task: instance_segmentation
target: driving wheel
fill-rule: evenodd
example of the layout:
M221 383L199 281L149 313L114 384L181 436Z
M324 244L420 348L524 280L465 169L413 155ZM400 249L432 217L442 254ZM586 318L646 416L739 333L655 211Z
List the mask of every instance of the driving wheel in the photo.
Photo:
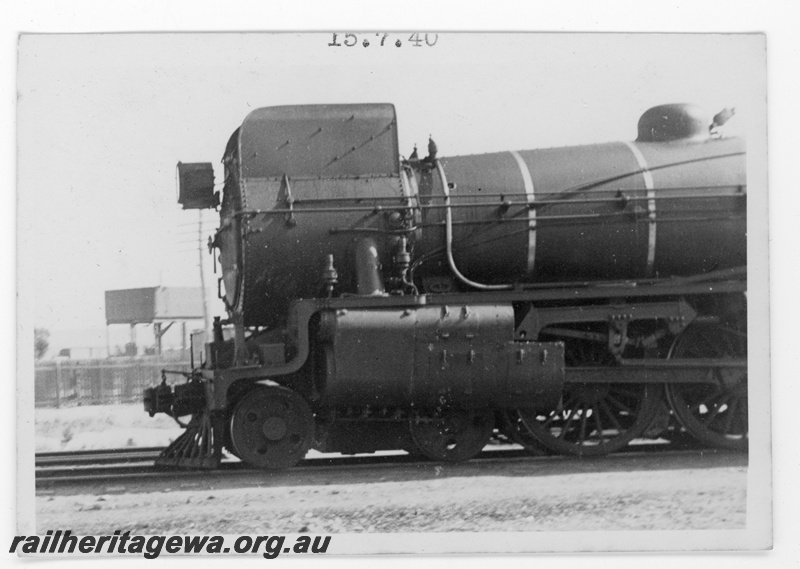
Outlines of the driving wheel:
M668 384L666 390L667 396L674 414L688 433L700 441L716 447L744 451L748 449L748 419L747 368L714 368L709 371L709 383ZM719 325L705 326L691 326L680 335L670 351L670 358L718 358L735 359L745 358L747 354L747 337L745 332Z
M600 456L623 449L632 440L642 434L650 424L657 410L658 392L652 385L621 383L587 383L583 384L567 384L560 404L551 412L541 412L518 410L519 423L526 428L529 436L550 450L563 454L583 456Z
M500 431L510 438L515 443L521 446L530 454L536 456L540 456L552 454L551 450L545 447L537 440L530 433L517 410L509 411L501 411L500 417L501 421Z

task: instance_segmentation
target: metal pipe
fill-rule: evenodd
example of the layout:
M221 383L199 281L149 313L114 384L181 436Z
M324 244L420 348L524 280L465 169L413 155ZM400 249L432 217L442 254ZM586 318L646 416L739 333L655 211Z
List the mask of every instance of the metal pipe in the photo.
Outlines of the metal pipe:
M385 294L385 288L380 275L380 263L378 257L378 250L377 243L373 237L365 237L356 240L354 254L357 285L357 293L360 295L381 295Z
M553 216L541 216L537 217L537 221L565 222L570 221L584 221L588 223L595 221L602 223L606 220L617 218L624 218L625 216L621 214L613 213L615 214L595 214L575 215ZM455 221L451 224L455 226L480 225L499 225L517 222L530 222L527 218L508 217L500 219L473 220L465 221ZM680 222L692 221L693 222L700 222L739 219L745 219L745 214L740 215L721 215L713 217L693 217L671 218L659 220L659 223ZM417 227L425 227L440 226L441 222L419 224ZM644 223L649 221L645 215L635 221ZM632 215L627 212L627 216Z
M468 279L458 270L455 263L452 250L453 233L452 224L452 211L450 205L450 197L448 184L444 170L440 162L436 161L437 170L440 176L445 197L446 217L446 253L449 266L454 275L465 284L474 288L481 290L508 290L513 289L513 285L508 284L494 285L489 285L475 282Z
M707 186L672 186L659 188L660 191L728 189L739 190L734 194L707 194L700 196L661 196L657 199L681 199L725 197L735 197L743 194L747 186L743 184L728 184L730 185ZM396 201L401 198L394 196L371 196L362 198L344 197L296 198L294 204L299 205L310 203L367 201ZM614 188L605 190L594 190L591 195L610 194L610 197L589 198L579 203L587 203L597 201L613 201L612 197L618 199L618 193L622 192L628 194L646 191L641 189L624 188ZM482 198L501 197L508 197L510 193L506 192L481 192ZM534 203L555 204L562 204L565 200L541 200L537 199ZM537 192L537 196L560 196L562 191L554 192ZM444 196L429 195L424 198L432 201L444 199ZM632 200L638 199L647 200L646 196L639 198L632 196L625 196ZM453 199L462 198L468 198L473 196L452 196ZM408 197L418 197L414 195Z
M748 364L747 359L739 358L704 358L665 360L651 358L638 360L632 359L621 359L617 360L620 366L633 368L646 369L704 369L709 370L719 368L731 368L746 369Z
M497 207L505 204L509 207L517 207L526 210L548 205L578 205L603 203L614 204L619 203L619 197L579 199L571 201L538 199L531 202L486 201L456 204L452 203L438 204L433 203L412 205L392 205L358 206L341 207L337 206L304 208L300 209L292 208L276 208L269 210L242 210L231 213L232 216L280 215L290 213L316 213L359 212L380 213L387 210L415 210L453 208L451 209ZM695 196L662 196L648 197L626 196L627 202L646 201L654 199L658 201L666 200L687 202L695 200L705 200L719 198L738 198L745 194L703 194ZM296 199L292 202L294 206L303 205L304 201L309 203L331 201L331 199L307 200ZM498 197L510 197L506 194L497 194ZM623 211L614 214L628 214L632 213ZM356 201L352 197L342 201ZM678 188L664 188L661 190L670 190ZM471 196L459 196L466 199Z

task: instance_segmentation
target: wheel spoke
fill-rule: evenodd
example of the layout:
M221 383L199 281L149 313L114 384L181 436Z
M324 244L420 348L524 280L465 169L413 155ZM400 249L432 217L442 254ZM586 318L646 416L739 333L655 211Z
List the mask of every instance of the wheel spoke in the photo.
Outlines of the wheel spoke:
M710 342L706 334L699 334L699 340L709 348L707 351L701 351L701 353L705 355L702 357L717 357L719 353L719 346L714 344Z
M579 408L575 408L570 410L569 415L565 423L562 427L562 429L558 436L559 439L563 439L572 423L577 412Z
M740 410L738 414L739 420L741 424L741 432L747 432L748 426L748 403L746 395L739 398L741 402L740 406Z
M702 422L710 428L711 424L717 416L722 410L722 408L727 401L731 396L730 394L724 394L707 417L701 418Z
M535 422L536 418L535 414L531 414L523 410L509 411L501 413L502 422L499 426L501 433L507 435L511 440L520 445L531 454L535 456L540 456L547 454L547 450L531 434L528 424L530 421Z
M727 331L730 332L724 335L725 344L725 348L724 356L729 357L737 357L737 354L746 355L745 350L746 346L742 346L741 337L733 331Z
M634 408L616 398L620 395L615 391L613 396L598 394L596 385L588 385L581 388L572 387L575 400L582 401L569 410L559 432L552 424L548 429L540 422L526 422L530 436L542 445L555 452L583 456L601 456L623 448L633 439L644 431L652 420L657 410L654 399L657 395L656 391L640 387L639 400ZM608 419L602 416L604 412Z
M635 414L633 410L612 396L612 395L608 394L605 399L610 402L614 404L618 408L632 415Z
M571 409L575 403L576 399L574 396L570 396L566 398L565 399L560 407L560 411L564 412L563 411Z
M658 408L655 404L660 392L642 385L613 383L570 383L565 386L562 399L564 403L558 408L567 410L559 415L560 419L539 417L539 421L527 423L529 437L554 452L580 456L600 456L622 449L643 432L651 422ZM600 369L605 368L609 378L613 377L615 364L606 344L587 340L567 340L565 354L565 361L576 367L586 366ZM586 331L593 332L600 329L593 324L586 326Z
M581 417L579 437L579 442L582 446L586 439L586 431L587 415L586 410L582 413Z
M560 414L559 412L551 412L547 419L541 426L546 427L552 423Z
M724 368L709 368L706 385L672 384L667 387L667 395L674 414L684 428L697 439L713 446L745 451L748 445L747 426L746 371L740 373ZM713 358L746 358L746 332L734 328L717 325L701 325L693 324L678 337L670 352L670 357L674 359Z
M612 423L619 433L623 430L621 426L614 415L612 411L604 400L600 404L603 410Z
M726 435L730 432L733 420L735 417L736 412L739 402L738 398L734 398L726 411L726 416L723 425L722 429L722 433Z
M687 357L702 358L704 354L701 350L696 347L694 347L690 349L683 355L683 357Z
M717 387L712 393L699 402L694 405L690 406L690 410L694 413L699 412L701 406L707 406L714 399L722 393L722 389Z
M600 442L600 445L605 445L603 426L602 426L600 418L600 414L598 408L594 408L596 412L592 412L594 417Z
M541 426L546 427L552 423L556 418L560 418L563 410L570 410L569 404L570 406L574 400L569 398L566 404L562 405L562 410L558 411L551 412L547 419Z
M618 394L627 395L631 399L635 401L641 397L641 393L624 388L620 387L615 387L613 391L615 394L620 395Z

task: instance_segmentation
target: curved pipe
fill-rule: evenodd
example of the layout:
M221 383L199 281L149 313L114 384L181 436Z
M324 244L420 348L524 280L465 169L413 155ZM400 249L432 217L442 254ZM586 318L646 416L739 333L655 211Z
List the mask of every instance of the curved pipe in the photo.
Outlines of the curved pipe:
M454 260L452 248L453 237L452 230L452 210L450 202L449 186L441 163L437 159L436 164L437 170L441 179L445 198L444 201L446 216L446 253L449 266L454 275L465 284L474 288L481 290L510 290L515 288L510 284L489 285L475 282L465 277L457 268Z

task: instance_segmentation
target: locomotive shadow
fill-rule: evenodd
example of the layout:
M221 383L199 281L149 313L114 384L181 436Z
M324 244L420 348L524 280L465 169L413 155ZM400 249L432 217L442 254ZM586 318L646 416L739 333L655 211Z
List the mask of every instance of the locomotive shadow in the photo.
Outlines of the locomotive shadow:
M748 454L710 449L702 452L652 453L643 454L629 453L591 459L559 456L543 457L524 457L474 460L456 464L439 462L414 463L402 464L393 459L383 463L358 464L346 468L325 464L325 459L319 459L314 466L272 471L253 470L238 462L224 463L220 471L177 471L173 474L152 479L128 480L123 488L100 485L89 488L85 485L61 487L55 492L60 495L84 494L133 493L160 491L211 490L251 488L267 488L320 487L342 484L376 484L402 482L421 482L446 479L482 477L527 478L561 477L565 480L588 474L632 472L680 471L725 468L748 468ZM406 458L394 456L386 459Z

